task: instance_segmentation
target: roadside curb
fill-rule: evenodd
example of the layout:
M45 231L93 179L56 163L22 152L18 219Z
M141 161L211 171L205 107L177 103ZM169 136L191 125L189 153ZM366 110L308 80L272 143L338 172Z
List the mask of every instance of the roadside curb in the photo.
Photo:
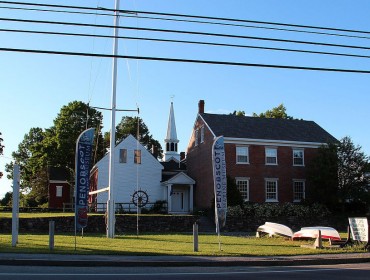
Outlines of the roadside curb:
M17 256L14 254L0 254L0 261L1 265L21 266L65 266L76 267L80 266L87 267L146 267L189 267L238 266L288 266L311 265L330 265L339 264L362 263L370 262L370 253L348 254L324 255L293 256L281 257L197 257L175 256L150 257L130 256L95 256L57 255L48 255L48 254L33 256L29 254L24 254Z

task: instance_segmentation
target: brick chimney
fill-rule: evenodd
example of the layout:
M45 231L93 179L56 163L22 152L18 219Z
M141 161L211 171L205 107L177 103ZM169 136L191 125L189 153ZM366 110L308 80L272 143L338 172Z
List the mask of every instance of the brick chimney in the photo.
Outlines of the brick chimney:
M151 152L154 157L157 158L158 158L158 151L157 147L153 144L152 145Z
M198 113L200 114L204 113L204 110L205 104L204 100L200 100L198 104Z
M180 161L184 160L185 158L185 152L180 152Z

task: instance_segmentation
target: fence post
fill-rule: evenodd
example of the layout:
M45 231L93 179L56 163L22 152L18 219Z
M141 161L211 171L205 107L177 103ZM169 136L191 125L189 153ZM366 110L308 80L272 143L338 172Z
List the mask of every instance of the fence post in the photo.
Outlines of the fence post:
M54 249L54 242L55 222L53 221L49 221L49 249L52 250Z
M193 240L194 252L198 252L198 226L196 222L193 225Z

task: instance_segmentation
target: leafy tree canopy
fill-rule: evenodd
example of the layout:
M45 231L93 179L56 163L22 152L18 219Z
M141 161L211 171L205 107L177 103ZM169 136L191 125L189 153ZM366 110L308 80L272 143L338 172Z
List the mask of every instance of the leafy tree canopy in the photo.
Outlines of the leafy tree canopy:
M75 157L75 148L77 139L82 132L88 128L96 128L96 130L98 137L95 137L97 158L93 161L99 160L104 154L104 145L101 133L102 113L88 106L89 105L79 101L74 101L62 107L60 112L54 121L54 126L51 132L55 134L51 137L54 137L58 152L53 165L56 166L66 167L74 171ZM54 141L50 139L52 143Z
M361 146L355 146L350 137L346 136L337 143L333 143L320 148L317 156L314 160L309 168L309 176L312 186L309 195L309 199L316 202L320 202L325 204L333 209L336 206L340 206L343 211L346 206L352 205L360 210L361 206L367 207L370 203L370 197L367 188L370 182L370 178L364 176L368 169L369 159L361 150Z
M44 130L40 128L31 128L28 134L25 135L23 140L18 146L18 150L12 154L14 160L20 165L21 171L21 188L27 195L25 199L30 205L34 206L42 204L47 201L48 191L48 168L52 166L65 168L70 171L70 178L65 178L72 181L74 177L75 161L75 149L78 136L87 128L93 127L96 128L97 137L95 137L95 150L93 162L97 161L103 156L105 152L103 139L100 130L100 125L102 121L102 114L84 103L78 101L74 101L62 107L60 112L55 119L52 127ZM12 178L12 172L14 163L12 162L5 167L8 173L8 178Z
M286 107L282 104L278 105L280 106L275 107L270 110L268 110L264 113L256 114L258 113L253 113L253 117L268 118L277 118L288 119L292 119L294 118L286 114Z
M366 172L369 158L363 153L359 145L355 146L350 137L347 137L342 138L338 147L338 180L339 196L343 202L363 201L364 199L368 197L367 185L370 183L370 179L368 177L364 176Z
M232 113L231 114L231 115L240 116L245 116L245 111L236 111L236 110Z
M153 137L150 133L148 128L144 122L140 117L134 117L124 116L116 127L116 139L115 143L117 144L129 135L133 135L135 138L139 139L140 143L144 146L149 150L154 146L158 154L158 158L162 158L162 153L163 151L160 143L156 140ZM109 145L110 133L108 132L104 134L104 139L107 147Z

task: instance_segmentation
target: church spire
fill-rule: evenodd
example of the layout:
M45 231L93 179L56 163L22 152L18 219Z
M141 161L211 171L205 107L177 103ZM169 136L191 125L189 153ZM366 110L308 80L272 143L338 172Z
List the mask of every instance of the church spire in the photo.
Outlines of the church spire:
M178 144L179 140L177 138L175 119L173 106L173 102L171 102L169 118L168 123L166 139L164 140L165 144L165 146L164 161L168 161L172 158L177 159L175 160L180 161L180 156L178 152Z

